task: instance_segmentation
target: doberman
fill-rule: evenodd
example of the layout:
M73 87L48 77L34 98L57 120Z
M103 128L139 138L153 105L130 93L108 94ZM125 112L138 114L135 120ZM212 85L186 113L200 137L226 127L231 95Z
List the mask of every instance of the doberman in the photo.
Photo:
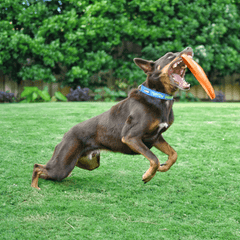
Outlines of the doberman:
M185 90L190 90L190 85L184 80L186 66L181 57L183 53L193 57L193 49L189 47L180 52L175 53L169 52L154 62L138 58L134 59L135 64L139 67L146 73L147 77L146 81L137 89L133 89L129 94L127 98L121 101L109 110L97 116L76 125L69 130L63 137L62 141L56 146L52 157L46 165L35 164L33 169L32 182L31 186L38 189L38 178L48 179L60 181L70 175L71 172L75 166L85 169L90 170L98 168L100 164L100 150L107 150L132 155L141 154L150 161L150 168L142 175L142 180L146 183L152 179L157 171L164 172L168 171L177 159L177 153L164 139L162 135L173 123L174 117L172 108L174 100L173 95L178 89ZM168 159L165 163L161 164L156 156L150 150L153 146L168 155Z

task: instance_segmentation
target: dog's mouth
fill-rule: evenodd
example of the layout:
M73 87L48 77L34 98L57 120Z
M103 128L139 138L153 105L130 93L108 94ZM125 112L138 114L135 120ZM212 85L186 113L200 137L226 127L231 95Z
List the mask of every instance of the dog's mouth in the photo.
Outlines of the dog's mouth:
M185 81L185 74L187 66L186 66L181 57L182 52L177 60L176 60L170 65L168 70L168 74L173 85L182 90L189 90L190 88L190 84ZM192 58L193 54L192 52L183 52L188 55Z

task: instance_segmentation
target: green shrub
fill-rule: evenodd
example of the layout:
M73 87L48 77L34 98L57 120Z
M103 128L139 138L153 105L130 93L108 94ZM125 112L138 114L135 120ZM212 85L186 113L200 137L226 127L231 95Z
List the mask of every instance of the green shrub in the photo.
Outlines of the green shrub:
M95 97L94 95L94 100L104 100L105 102L116 101L117 98L123 98L127 97L127 94L123 91L119 90L119 91L112 90L106 87L101 88L103 89L98 88L100 89L95 89L94 93L96 93Z
M24 87L24 91L21 94L21 98L27 98L23 100L22 99L21 103L40 102L44 102L45 101L47 102L51 100L51 98L48 92L48 88L46 85L42 91L40 90L36 87Z
M198 102L200 101L199 98L195 97L191 92L180 91L182 92L180 92L177 94L177 98L179 98L179 101L182 102Z
M60 101L67 101L67 98L60 92L55 92L55 96L54 96L51 98L48 92L48 88L46 85L43 90L38 89L38 87L24 87L24 91L21 94L21 98L26 98L20 102L22 103L39 102L48 102L50 101L55 102L59 100Z
M57 100L67 102L67 100L66 96L64 96L61 92L57 91L59 92L55 92L55 96Z
M206 72L210 80L219 83L218 76L230 75L234 73L240 73L240 60L239 56L240 42L239 36L240 22L240 10L238 1L224 0L202 1L182 0L169 1L165 0L121 0L117 1L105 0L93 1L81 0L73 0L66 3L59 1L45 1L41 0L31 1L26 5L24 1L16 0L9 0L0 2L0 69L5 74L11 74L12 79L19 83L23 80L32 79L33 81L41 79L46 82L56 82L55 73L62 77L60 82L74 88L79 85L90 88L90 77L98 73L113 70L113 76L119 81L123 81L130 85L139 85L144 75L132 62L134 57L141 57L150 60L156 60L167 52L173 52L180 51L190 45L195 53L195 58ZM189 74L186 79L193 85L199 83ZM102 86L107 85L104 81Z

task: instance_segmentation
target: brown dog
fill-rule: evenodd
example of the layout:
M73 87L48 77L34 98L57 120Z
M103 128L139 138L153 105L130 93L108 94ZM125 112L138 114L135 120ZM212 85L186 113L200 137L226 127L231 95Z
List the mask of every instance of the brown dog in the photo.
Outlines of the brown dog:
M163 172L167 171L177 161L177 153L164 139L162 135L171 125L174 119L172 107L174 101L172 96L178 88L183 90L187 90L191 87L184 79L186 65L182 61L181 54L185 53L192 57L193 53L192 49L189 47L180 52L176 53L169 52L154 62L141 59L135 57L134 62L147 74L147 78L140 88L132 90L127 98L114 106L109 110L97 116L78 124L70 129L64 136L62 140L56 147L52 157L46 165L35 164L33 169L32 182L31 186L40 189L38 186L38 178L56 180L60 181L68 176L75 166L88 170L92 170L99 167L100 163L100 150L103 149L132 155L141 154L147 158L150 162L150 168L146 171L142 177L144 184L153 178L157 171ZM168 155L168 159L164 164L160 164L159 160L150 150L153 146Z

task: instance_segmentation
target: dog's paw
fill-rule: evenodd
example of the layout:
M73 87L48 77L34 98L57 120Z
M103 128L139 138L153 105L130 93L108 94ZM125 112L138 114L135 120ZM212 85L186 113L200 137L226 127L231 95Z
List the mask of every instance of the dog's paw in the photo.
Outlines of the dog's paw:
M162 164L159 166L157 171L164 172L168 171L169 169L166 164Z
M142 180L144 183L145 184L151 180L155 175L154 173L153 175L148 173L148 171L144 173L142 177Z
M163 164L160 164L157 170L157 171L164 172L165 170L165 166L168 164L164 163L161 163Z
M31 184L31 188L32 187L38 190L40 190L42 189L37 186L38 185Z

